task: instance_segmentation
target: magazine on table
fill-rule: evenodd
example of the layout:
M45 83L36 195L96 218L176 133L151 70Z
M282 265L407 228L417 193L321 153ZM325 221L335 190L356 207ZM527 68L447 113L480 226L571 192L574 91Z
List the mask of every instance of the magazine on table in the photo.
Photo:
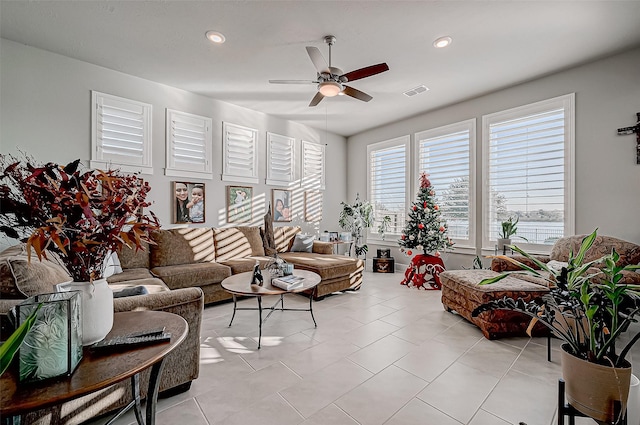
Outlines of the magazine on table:
M302 287L304 282L304 278L299 276L292 275L282 276L284 277L273 278L271 282L272 285L285 290L290 290Z

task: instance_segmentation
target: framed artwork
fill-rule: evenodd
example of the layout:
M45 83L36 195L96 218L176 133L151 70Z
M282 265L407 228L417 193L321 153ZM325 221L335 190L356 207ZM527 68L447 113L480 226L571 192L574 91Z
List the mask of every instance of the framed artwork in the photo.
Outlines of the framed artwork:
M322 192L318 191L305 191L305 221L310 222L317 222L322 220Z
M185 182L172 181L173 197L173 223L205 223L205 187L204 183Z
M332 242L339 242L339 239L338 232L329 232L329 241Z
M292 221L292 207L291 203L292 195L292 191L288 190L272 189L272 206L273 222L288 222Z
M252 206L253 188L246 186L227 186L227 222L231 223L236 222L250 222L252 219Z

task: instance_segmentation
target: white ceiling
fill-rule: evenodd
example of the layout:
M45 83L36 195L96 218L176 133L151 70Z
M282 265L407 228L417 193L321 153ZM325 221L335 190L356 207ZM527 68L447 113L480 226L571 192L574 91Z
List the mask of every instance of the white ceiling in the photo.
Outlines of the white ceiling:
M640 45L640 1L236 1L0 1L0 32L4 38L214 98L346 136L529 80ZM344 96L324 99L316 108L307 107L315 92L315 85L270 85L268 79L315 79L315 71L304 46L317 46L328 60L328 51L322 37L329 34L336 36L337 42L332 51L332 65L349 71L382 62L389 64L390 71L350 83L353 87L372 95L374 99L367 103ZM224 33L227 40L223 45L213 45L203 36L210 28ZM453 44L445 49L435 49L431 42L443 35L452 36ZM430 88L428 92L409 98L401 92L422 84Z

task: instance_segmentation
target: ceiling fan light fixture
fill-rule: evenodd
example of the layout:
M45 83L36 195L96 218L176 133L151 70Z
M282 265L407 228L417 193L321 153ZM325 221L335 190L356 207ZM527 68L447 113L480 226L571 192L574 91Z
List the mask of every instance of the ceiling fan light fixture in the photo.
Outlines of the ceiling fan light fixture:
M226 39L224 35L221 33L216 31L210 30L211 31L207 31L205 35L207 39L214 43L219 44L220 44L224 43Z
M318 84L318 90L323 96L328 97L333 97L341 93L343 89L342 85L336 82L332 81L326 81Z
M442 48L446 47L450 45L452 41L452 38L448 36L438 37L433 43L433 46L437 48Z

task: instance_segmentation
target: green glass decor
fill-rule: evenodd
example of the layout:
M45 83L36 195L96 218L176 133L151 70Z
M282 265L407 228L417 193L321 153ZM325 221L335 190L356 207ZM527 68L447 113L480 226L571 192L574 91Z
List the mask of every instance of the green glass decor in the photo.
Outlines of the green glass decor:
M19 351L19 376L20 382L32 382L63 375L71 375L82 358L82 331L80 295L78 291L65 292L37 295L26 300L17 306L16 316L20 325L41 304L31 331L27 334Z

